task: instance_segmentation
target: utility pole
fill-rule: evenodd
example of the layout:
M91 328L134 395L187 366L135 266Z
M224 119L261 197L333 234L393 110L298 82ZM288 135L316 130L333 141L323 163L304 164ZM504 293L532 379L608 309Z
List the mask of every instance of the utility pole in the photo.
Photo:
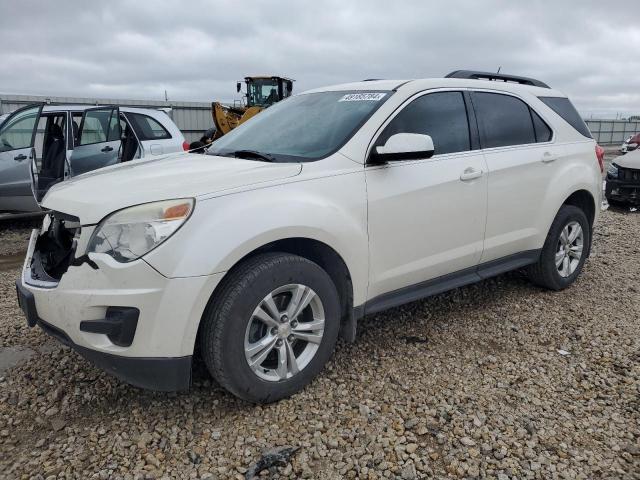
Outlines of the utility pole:
M164 94L165 98L165 102L169 101L168 100L168 96L167 91L165 88Z

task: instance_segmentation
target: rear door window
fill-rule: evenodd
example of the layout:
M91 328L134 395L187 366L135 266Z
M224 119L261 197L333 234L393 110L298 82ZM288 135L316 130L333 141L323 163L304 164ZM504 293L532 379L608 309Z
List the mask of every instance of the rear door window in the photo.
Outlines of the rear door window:
M125 115L130 122L139 139L142 140L157 140L170 139L172 138L168 131L155 119L147 115L135 113L125 112Z
M473 92L473 103L478 121L483 148L491 148L536 143L536 136L531 113L528 105L518 98L508 95L483 92Z
M376 145L384 145L391 136L398 133L415 133L429 135L434 142L434 155L466 151L470 150L470 139L469 126L464 99L461 92L438 92L424 95L414 100L408 105L390 122L377 140Z
M80 134L79 145L87 145L115 141L119 139L119 121L116 109L103 108L105 109L94 109L86 111L83 121L80 127Z
M560 116L576 130L585 137L593 138L587 126L569 99L564 97L538 97L538 98Z

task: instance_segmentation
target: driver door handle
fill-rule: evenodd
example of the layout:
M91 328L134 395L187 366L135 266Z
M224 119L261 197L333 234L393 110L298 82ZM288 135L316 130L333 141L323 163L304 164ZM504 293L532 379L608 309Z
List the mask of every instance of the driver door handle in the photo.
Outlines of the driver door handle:
M19 161L23 161L27 159L28 158L27 156L23 154L20 154L16 156L15 155L14 160Z
M113 147L109 146L107 146L102 149L101 148L101 152L109 152L113 151Z
M463 181L470 181L474 179L476 179L482 176L484 171L480 170L476 170L472 167L467 167L464 171L460 176L460 180Z

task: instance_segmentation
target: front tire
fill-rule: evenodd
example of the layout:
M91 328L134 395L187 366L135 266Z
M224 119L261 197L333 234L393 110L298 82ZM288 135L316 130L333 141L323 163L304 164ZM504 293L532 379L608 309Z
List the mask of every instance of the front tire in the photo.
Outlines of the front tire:
M568 287L574 282L582 270L584 263L590 252L591 242L591 226L583 210L573 205L563 205L552 223L537 263L530 266L527 272L530 280L536 285L553 290L560 290Z
M203 318L202 339L202 353L204 361L213 377L230 392L245 400L258 403L269 403L289 396L301 390L321 371L333 352L338 335L340 320L340 305L337 291L329 275L315 263L296 255L281 253L267 253L250 259L230 273L208 306Z

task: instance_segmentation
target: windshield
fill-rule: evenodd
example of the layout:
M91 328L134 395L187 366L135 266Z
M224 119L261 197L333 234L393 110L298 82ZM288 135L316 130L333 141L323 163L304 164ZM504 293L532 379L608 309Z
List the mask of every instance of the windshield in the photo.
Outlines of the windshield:
M332 91L298 95L275 104L214 142L206 153L213 155L236 156L233 152L250 151L268 155L274 161L308 161L323 158L338 150L364 123L383 102L390 96L390 92L359 92Z

